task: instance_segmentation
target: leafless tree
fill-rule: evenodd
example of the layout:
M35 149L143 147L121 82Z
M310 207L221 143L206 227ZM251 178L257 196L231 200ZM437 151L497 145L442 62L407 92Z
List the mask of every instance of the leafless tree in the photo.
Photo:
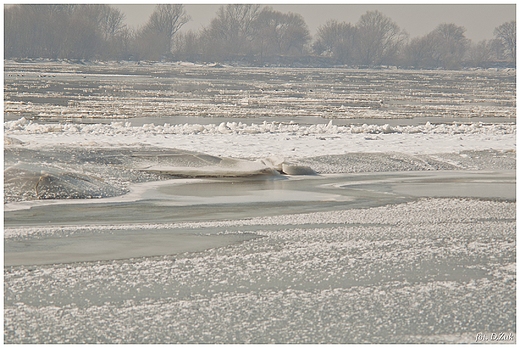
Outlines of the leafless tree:
M470 42L465 36L465 28L452 23L448 24L444 23L436 27L429 35L434 48L432 57L438 66L448 69L456 69L461 67L466 51Z
M251 43L254 38L254 34L255 28L254 24L260 12L260 5L255 5L249 4L245 5L239 4L232 4L219 7L216 16L211 22L208 28L203 31L201 41L203 45L204 54L207 58L216 60L245 55L251 51Z
M311 38L307 25L303 17L299 14L292 13L288 13L283 16L284 20L283 24L278 32L281 44L281 54L294 54L299 55L303 54L306 47Z
M448 69L456 69L461 67L465 58L470 59L470 55L466 56L467 49L469 48L470 42L465 36L465 28L457 26L454 24L441 24L431 32L421 37L415 38L408 43L403 50L403 60L404 64L418 68L436 68L440 67ZM477 61L482 61L487 58L485 56L487 46L481 42L480 46L474 46L471 58L473 64Z
M306 46L310 40L310 36L308 28L302 16L298 14L290 13L286 14L278 11L274 11L271 7L264 7L255 21L255 27L253 43L261 57L277 55L302 55Z
M93 5L77 4L68 5L37 4L33 5L14 5L5 10L5 56L39 57L46 58L74 58L78 59L109 58L115 47L115 38L120 42L126 27L123 22L124 16L121 12L107 5Z
M102 7L98 22L102 31L105 40L109 40L120 35L122 35L126 28L125 23L124 25L125 15L119 10L106 5L98 5Z
M188 22L190 18L186 13L183 5L175 4L162 4L156 6L148 21L143 28L138 31L135 36L134 49L138 59L143 59L158 60L162 58L172 58L172 45L175 34L180 30L182 26Z
M200 58L200 35L192 30L190 30L184 33L180 31L174 38L172 46L172 51L175 58L181 60L190 61L194 62Z
M369 11L362 15L356 26L357 31L356 40L356 50L359 63L365 65L374 65L389 64L396 56L400 48L407 36L404 32L400 30L399 26L388 17L384 16L380 11Z
M465 61L466 65L476 67L487 67L491 60L493 55L492 40L483 40L474 44L470 43L466 52L466 56Z
M246 4L222 5L208 27L198 32L180 32L181 28L190 19L182 5L165 4L156 6L147 23L137 30L129 29L124 22L124 13L108 5L92 4L22 4L4 6L4 58L28 57L82 59L147 59L151 60L172 59L214 61L245 60L253 62L281 56L294 58L308 53L310 37L308 28L302 16L292 13L282 13L265 6ZM377 11L369 11L360 18L356 25L331 20L319 28L312 47L314 54L333 58L337 63L366 65L401 64L418 68L436 68L457 69L463 66L489 66L490 62L516 61L516 21L507 22L495 28L493 40L479 42L474 44L465 37L465 28L452 24L442 24L426 35L412 39L406 44L407 35L389 18Z
M77 45L76 50L84 51L81 55L88 59L93 54L100 58L107 59L116 59L122 56L124 47L128 44L124 41L128 40L128 31L124 22L125 15L119 10L107 5L97 4L86 4L84 5L78 5L72 13L71 26L71 31L77 34L69 36L81 37L82 39L75 43L73 38L70 39L73 45Z
M496 28L495 27L494 33L495 37L501 41L504 47L506 53L512 61L516 64L516 21L511 21L503 24Z
M343 22L339 22L335 20L330 20L324 25L319 27L317 31L317 38L313 45L314 52L319 55L331 56L341 63L353 63L353 53L355 49L354 45L355 43L356 28L349 23Z
M432 58L434 54L434 48L433 37L430 35L424 35L426 36L414 38L407 44L403 50L403 61L405 65L410 66L417 68L431 68L436 66Z
M492 58L490 58L494 61L502 61L507 58L505 58L504 46L501 40L496 38L490 40L489 45L491 52Z

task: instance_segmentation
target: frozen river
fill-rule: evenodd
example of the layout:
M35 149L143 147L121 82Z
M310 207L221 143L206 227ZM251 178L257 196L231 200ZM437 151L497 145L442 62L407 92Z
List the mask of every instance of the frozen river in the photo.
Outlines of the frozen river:
M466 71L462 72L381 70L236 68L179 64L76 64L49 62L5 63L4 148L4 343L516 343L516 146L515 73L510 71Z
M6 211L6 236L13 236L4 243L4 262L7 266L107 260L147 256L171 255L181 252L205 249L261 236L254 231L266 229L264 225L250 225L246 228L233 229L235 233L221 234L221 226L190 231L175 226L193 222L221 220L242 221L250 218L283 215L307 212L329 212L382 206L413 201L420 197L461 197L515 201L515 171L485 172L436 171L427 172L348 174L334 174L318 176L289 178L243 178L206 180L196 179L181 180L175 179L138 185L122 199L80 200L76 203L56 201L30 205L30 209ZM317 221L305 227L322 228L329 227L330 223ZM270 230L282 230L292 226L288 225L270 226Z

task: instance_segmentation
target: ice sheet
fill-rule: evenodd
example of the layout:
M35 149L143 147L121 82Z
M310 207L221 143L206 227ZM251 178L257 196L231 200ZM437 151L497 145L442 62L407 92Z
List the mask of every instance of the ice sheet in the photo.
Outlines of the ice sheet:
M21 63L5 62L5 114L52 119L125 119L138 117L190 116L247 118L300 116L339 119L345 118L392 119L421 117L460 118L515 118L515 70L433 71L398 70L329 69L254 68L201 66L157 63L128 65L124 63L105 63L70 64L35 62Z
M4 341L12 343L475 343L477 332L515 333L516 244L516 70L436 71L242 68L170 63L28 62L4 62L4 159L6 167L27 165L39 181L46 166L66 185L105 184L129 194L97 199L10 201L30 198L5 185L4 224ZM172 175L207 176L222 169L233 175L269 167L282 172L285 164L298 171L311 167L319 175L172 179Z
M5 225L9 227L31 225L93 224L128 223L154 223L221 220L293 213L369 207L412 201L422 197L429 197L433 191L436 197L470 197L484 199L515 200L516 176L514 170L484 172L456 171L438 171L344 174L292 177L276 180L246 178L203 180L195 179L173 180L136 184L129 195L96 200L77 200L73 202L39 201L7 204L5 208Z
M475 343L476 333L488 330L515 333L515 203L460 199L426 199L397 205L339 211L268 216L244 221L228 220L228 225L236 224L241 231L252 231L265 237L202 252L178 254L172 256L53 265L8 267L4 274L4 329L6 342L17 343L319 343L438 343L454 342ZM214 221L197 226L209 229L224 225ZM196 226L181 225L176 227L187 230Z
M51 264L122 259L163 255L171 255L189 252L199 252L211 248L216 248L260 237L251 233L219 234L215 232L202 234L181 232L169 229L135 229L131 225L124 229L118 229L103 233L91 229L86 233L77 230L66 238L50 236L46 238L17 240L5 240L4 266Z

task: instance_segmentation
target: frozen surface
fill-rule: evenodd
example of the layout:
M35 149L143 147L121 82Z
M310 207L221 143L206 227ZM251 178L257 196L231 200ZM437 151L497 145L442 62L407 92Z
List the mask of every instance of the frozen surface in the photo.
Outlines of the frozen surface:
M287 177L227 178L210 180L192 179L183 180L175 179L133 185L130 193L124 196L101 199L65 200L41 200L16 202L5 205L4 212L6 227L58 225L95 225L117 223L155 223L220 220L282 214L368 207L411 201L423 197L469 197L481 199L516 200L516 176L513 170L479 172L459 171L435 171L345 174Z
M199 116L221 118L275 119L282 117L349 119L440 118L452 119L487 118L511 119L516 117L515 108L516 70L436 71L321 69L241 68L168 64L66 64L49 62L45 64L6 62L4 73L5 85L4 94L6 119L17 119L22 116L50 119L126 119L136 117L147 118L158 117L169 123L165 118L173 116Z
M475 343L478 336L504 333L505 343L516 342L516 72L511 70L439 71L238 68L188 64L32 62L5 61L4 78L4 343Z
M290 158L300 158L327 155L336 155L355 152L403 152L409 154L449 153L470 150L515 150L516 138L516 123L488 124L477 123L463 124L449 124L408 126L366 125L334 126L333 121L316 125L283 124L274 122L270 123L247 125L241 123L215 124L153 125L133 126L121 123L103 124L38 124L24 119L4 123L5 134L11 139L16 139L22 143L7 146L22 146L26 148L49 146L121 148L146 145L157 147L196 151L215 156L225 156L239 158L263 158L273 156L280 156Z
M515 203L449 199L427 199L399 205L362 209L256 218L244 225L239 221L229 221L223 232L237 224L243 234L249 231L263 237L199 253L181 253L172 256L39 266L6 267L5 272L5 341L13 343L172 343L176 342L195 343L373 343L410 342L419 343L474 342L478 332L515 332ZM205 223L169 227L210 230L220 224Z
M55 228L48 238L22 238L5 241L4 265L33 265L121 259L146 256L169 255L189 251L194 252L224 246L257 237L253 234L221 234L217 232L200 234L174 230L170 228L163 229L157 228L136 229L135 226L107 226L97 229L65 229L57 233Z
M19 163L4 169L4 190L8 194L3 196L9 200L9 196L23 200L28 199L73 199L100 198L124 194L124 191L117 188L106 183L100 178L66 170L48 165L44 166L31 164Z

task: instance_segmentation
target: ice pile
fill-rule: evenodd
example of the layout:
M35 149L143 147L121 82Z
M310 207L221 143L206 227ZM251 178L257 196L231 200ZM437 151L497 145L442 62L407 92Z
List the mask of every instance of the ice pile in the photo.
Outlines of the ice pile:
M382 125L370 124L337 126L330 120L327 124L303 125L294 123L270 122L265 121L261 124L245 124L241 122L222 122L218 124L182 124L172 125L167 123L163 125L147 124L140 126L132 126L130 122L113 122L109 124L71 124L67 123L51 124L38 124L23 118L15 121L4 122L4 135L13 135L57 133L68 134L108 135L124 135L128 136L144 134L154 135L165 134L193 135L198 134L212 135L223 134L236 134L240 135L255 134L276 134L285 133L302 136L326 134L330 135L341 134L388 134L392 133L401 134L478 134L487 135L516 134L516 123L488 124L480 122L460 124L456 122L449 124L432 124L428 122L423 125L390 126L389 124Z
M140 160L137 165L137 169L145 172L162 175L189 178L241 177L284 174L289 175L313 175L317 173L309 167L295 164L288 161L283 157L279 156L272 156L267 158L255 160L248 160L218 156L214 156L202 153L177 149L173 149L166 152L158 153L154 151L148 152L139 152L133 153L132 157Z
M36 150L26 149L23 142L19 148L6 148L5 154L4 187L4 203L19 201L50 199L85 199L115 197L128 192L128 188L132 183L175 178L222 178L255 177L260 180L282 175L312 175L316 174L310 167L294 164L279 156L273 156L265 159L249 160L219 156L214 156L199 152L176 149L154 149L106 151L80 148L69 152L52 149L42 149Z

